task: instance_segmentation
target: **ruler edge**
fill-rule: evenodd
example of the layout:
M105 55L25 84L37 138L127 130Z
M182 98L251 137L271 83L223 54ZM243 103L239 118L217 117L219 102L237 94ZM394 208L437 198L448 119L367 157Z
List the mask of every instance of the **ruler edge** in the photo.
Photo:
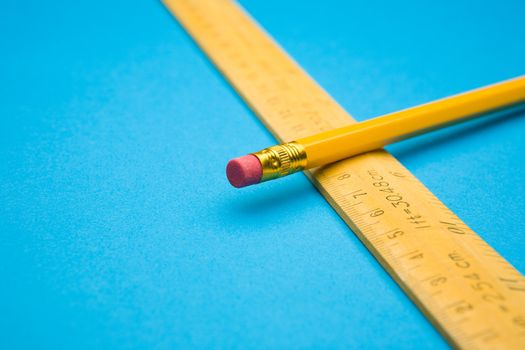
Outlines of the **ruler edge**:
M342 163L347 159L343 159L334 163L318 168L302 171L308 180L313 184L315 188L326 200L332 208L358 238L367 249L398 286L415 305L417 309L438 332L452 348L460 349L460 346L439 321L409 287L396 271L381 255L371 242L337 203L335 198L328 193L317 178L316 173L319 169ZM202 46L200 42L184 24L184 22L168 4L178 0L159 0L168 12L176 21L190 41L206 59L208 63L218 72L220 76L241 100L257 118L257 122L261 123L279 143L284 141L275 130L253 106L241 91ZM252 24L258 28L290 61L320 89L328 95L349 117L350 124L358 122L298 63L250 13L236 0L227 0L233 5L244 15L250 19ZM449 210L456 215L393 155L385 149L381 148L354 157L366 156L371 153L382 152L388 155L411 175L418 183L438 200ZM476 233L465 223L468 228L502 258L515 270L521 273L501 254Z
M363 245L376 260L380 266L394 281L398 288L400 288L415 305L417 310L422 314L448 343L458 347L454 340L449 335L427 307L417 297L409 288L393 267L391 267L378 251L351 219L336 202L335 198L328 193L317 179L315 173L317 169L305 170L303 173L318 192L322 195L329 205L351 230L354 235L361 241ZM201 44L183 24L184 23L175 11L171 11L168 2L171 0L160 0L167 9L170 15L175 18L181 28L187 37L191 39L191 43L196 46L206 59L206 60L219 74L221 79L226 82L229 88L240 98L242 103L256 116L256 122L258 122L271 133L272 137L281 143L283 140L261 115L256 110L244 96L244 95L217 63L209 56ZM314 83L318 84L316 80L311 77L277 42L270 34L263 30L276 45L281 49L283 53L297 65ZM235 1L235 3L243 13L249 17L258 28L262 30L262 27L249 14L246 10ZM387 151L383 150L395 159L398 163L404 167L397 159ZM345 161L344 159L333 164L340 164ZM351 121L355 121L351 117Z

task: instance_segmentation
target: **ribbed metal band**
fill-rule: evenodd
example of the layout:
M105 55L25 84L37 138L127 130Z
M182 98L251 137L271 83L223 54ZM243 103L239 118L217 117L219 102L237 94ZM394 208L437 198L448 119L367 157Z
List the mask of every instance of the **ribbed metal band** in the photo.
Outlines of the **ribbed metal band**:
M300 144L296 142L291 142L283 144L270 147L258 152L252 154L260 160L263 171L261 182L266 181L284 176L303 170L307 164L307 156L304 147Z

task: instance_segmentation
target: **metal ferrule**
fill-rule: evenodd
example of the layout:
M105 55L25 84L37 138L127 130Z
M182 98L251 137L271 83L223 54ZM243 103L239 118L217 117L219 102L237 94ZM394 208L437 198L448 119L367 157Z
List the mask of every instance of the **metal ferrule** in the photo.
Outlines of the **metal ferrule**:
M261 182L270 180L288 175L305 169L307 162L307 155L304 146L296 142L290 142L267 148L252 154L258 158L262 166L263 171L262 175Z

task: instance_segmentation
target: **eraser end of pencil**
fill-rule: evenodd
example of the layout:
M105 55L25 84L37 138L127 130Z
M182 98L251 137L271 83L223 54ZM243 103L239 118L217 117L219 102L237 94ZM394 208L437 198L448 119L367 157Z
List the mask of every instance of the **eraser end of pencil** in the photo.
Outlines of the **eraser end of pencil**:
M240 188L259 183L262 177L262 168L261 164L259 160L256 156L250 154L230 160L227 165L226 170L227 178L233 187Z

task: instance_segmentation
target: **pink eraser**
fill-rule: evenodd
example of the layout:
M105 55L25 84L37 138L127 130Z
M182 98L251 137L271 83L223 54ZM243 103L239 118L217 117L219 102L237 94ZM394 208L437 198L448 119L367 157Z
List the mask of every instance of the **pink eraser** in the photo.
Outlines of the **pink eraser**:
M261 181L262 173L262 168L261 164L259 160L256 156L250 154L230 160L227 165L226 170L227 177L229 181L234 187L239 188L259 183Z

